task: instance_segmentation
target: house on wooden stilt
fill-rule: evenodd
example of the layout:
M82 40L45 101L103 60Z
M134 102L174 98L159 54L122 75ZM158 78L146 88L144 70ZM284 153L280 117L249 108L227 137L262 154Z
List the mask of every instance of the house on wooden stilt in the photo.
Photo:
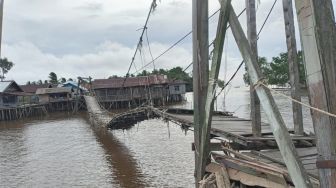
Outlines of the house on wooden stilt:
M19 97L22 97L23 95L23 91L21 87L14 81L1 81L0 84L0 108L12 108L16 107L20 105L19 101Z
M165 75L151 75L149 76L130 77L125 80L125 78L95 79L92 83L92 87L98 100L102 104L108 109L113 109L130 108L139 106L145 103L152 102L153 105L164 105L170 102L169 93L169 81Z

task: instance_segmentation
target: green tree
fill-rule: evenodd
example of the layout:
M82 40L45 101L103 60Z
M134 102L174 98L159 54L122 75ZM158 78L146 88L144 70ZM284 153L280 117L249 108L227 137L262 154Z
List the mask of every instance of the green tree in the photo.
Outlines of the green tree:
M14 65L14 63L10 61L6 58L2 58L4 59L0 59L0 67L2 71L2 73L1 80L2 82L5 77L4 75L8 73L8 72Z
M109 76L108 79L117 78L118 78L118 75L111 75L113 76Z
M280 53L279 56L273 57L271 62L267 62L267 59L264 57L259 57L258 59L258 63L264 76L267 80L268 84L275 85L284 85L289 82L289 73L288 58L288 54L286 53ZM300 50L298 53L299 72L300 82L303 85L307 84L306 83L306 79L304 66L303 62L302 53ZM249 85L249 78L247 72L244 75L244 82Z
M270 65L267 61L266 57L258 57L258 64L260 67L263 74L267 79L272 73ZM249 77L247 71L247 67L245 67L245 71L246 71L244 75L243 76L243 77L245 84L249 85L250 83Z
M218 86L219 87L221 88L224 87L225 83L224 80L222 80L218 79L218 84L217 82Z
M303 59L303 55L302 51L299 51L298 54L299 71L299 81L302 85L306 86L306 75Z
M147 76L151 74L151 73L145 70L142 71L142 72L137 75L138 76Z
M38 85L42 85L43 84L42 80L38 80L37 83Z
M26 85L31 85L31 83L32 82L28 81L27 80Z
M167 75L168 73L168 71L164 69L155 69L151 72L154 74L160 74Z
M58 81L56 73L52 72L50 72L49 77L49 79L50 83L54 84L58 84Z
M172 80L181 80L186 82L187 83L186 86L187 91L192 91L193 81L192 77L187 73L180 67L175 67L169 70L168 70L166 74L169 79Z
M66 82L66 79L63 77L59 80L62 80L59 82L64 83Z

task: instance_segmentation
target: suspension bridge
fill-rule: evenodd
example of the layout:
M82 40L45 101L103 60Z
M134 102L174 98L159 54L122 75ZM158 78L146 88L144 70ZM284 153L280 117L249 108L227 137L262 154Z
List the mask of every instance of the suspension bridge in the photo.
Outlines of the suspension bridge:
M283 0L283 7L288 55L291 95L289 99L292 103L293 108L294 130L289 130L286 126L272 95L273 90L269 88L257 62L258 52L257 41L277 1L273 3L259 31L256 28L256 0L246 0L246 9L237 15L229 0L220 0L220 9L208 17L208 0L193 0L193 29L154 59L151 51L147 31L150 16L157 6L156 1L153 0L133 56L122 85L129 78L132 65L136 69L136 73L151 65L155 66L156 61L188 36L193 34L193 61L184 70L193 67L193 97L194 110L173 109L150 106L150 101L146 104L119 114L112 114L102 108L95 97L85 97L86 104L90 115L100 125L110 128L123 128L150 118L159 118L177 123L186 129L194 131L194 142L192 147L195 152L195 187L206 187L214 184L218 187L243 187L247 186L272 187L336 187L335 177L336 157L335 132L336 94L336 72L334 68L335 61L336 29L331 0L310 0L306 1L296 0L295 5L298 21L300 38L304 55L310 101L309 105L301 102L299 91L299 81L293 5L291 0ZM217 85L225 38L230 27L243 59L231 77L220 90L220 94L228 86L242 66L246 65L250 80L251 120L243 119L227 113L216 113L213 109L214 102L218 96ZM312 135L304 131L301 105L306 106L312 110L312 116L316 135ZM145 36L152 60L137 69L134 62L138 52L142 56L142 43ZM218 13L219 16L215 40L209 44L208 19ZM238 19L246 10L247 18L247 34L246 36ZM270 124L261 123L260 110L262 106ZM209 67L209 47L213 45L213 49ZM221 155L212 151L222 151ZM244 149L246 152L237 152Z

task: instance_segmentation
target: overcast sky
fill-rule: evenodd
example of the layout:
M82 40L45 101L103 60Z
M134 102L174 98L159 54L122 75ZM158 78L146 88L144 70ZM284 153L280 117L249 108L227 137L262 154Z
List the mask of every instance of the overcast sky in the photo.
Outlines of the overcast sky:
M152 0L59 0L55 1L47 0L5 0L3 32L3 44L2 57L6 57L16 64L9 73L6 79L13 79L22 84L27 81L46 80L51 71L55 72L59 77L72 78L79 76L90 76L94 78L106 78L111 75L125 75L140 35L140 29L144 23ZM154 13L150 18L148 26L148 35L154 58L155 57L191 30L191 0L160 0ZM282 4L279 0L259 39L259 55L270 58L286 50L282 8ZM156 61L156 68L171 68L177 66L185 67L192 61L191 35L178 46ZM231 33L229 31L227 47L224 51L223 60L227 58L227 73L229 77L242 60ZM274 0L260 0L257 13L257 24L259 29ZM144 41L143 50L143 61L137 56L135 61L137 69L145 63L151 60L147 45ZM212 41L216 30L218 14L209 21L210 35ZM237 14L245 7L245 0L232 1ZM219 3L215 0L210 0L209 15L219 8ZM242 76L243 68L234 81L234 85L243 85ZM244 28L246 28L245 13L240 20ZM224 79L224 65L219 76ZM137 71L132 66L131 73ZM153 66L149 66L147 70L152 70Z

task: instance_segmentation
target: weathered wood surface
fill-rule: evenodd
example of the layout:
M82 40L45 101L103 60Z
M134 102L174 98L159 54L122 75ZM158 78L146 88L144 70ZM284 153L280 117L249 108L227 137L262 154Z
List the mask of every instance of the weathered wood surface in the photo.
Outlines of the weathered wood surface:
M207 91L209 74L209 65L208 61L209 57L209 46L208 48L209 41L208 34L209 36L208 26L208 0L193 0L192 3L192 21L193 55L193 84L194 96L193 100L195 121L194 136L195 147L197 152L195 152L195 184L197 188L200 185L197 183L201 181L204 174L203 163L204 161L201 160L201 156L200 149L201 145L202 127L205 123L205 107Z
M224 1L220 1L221 6L217 29L216 37L214 43L213 58L212 56L211 68L208 75L209 79L206 98L205 107L205 112L204 116L205 120L201 125L200 140L200 146L198 151L195 147L195 153L199 153L200 159L200 171L204 173L207 162L208 164L210 149L209 151L210 137L210 133L212 121L214 102L216 94L216 90L220 68L222 57L225 36L227 29L231 0ZM222 176L216 173L216 179L220 180ZM224 180L222 183L224 184Z
M297 148L296 150L301 161L304 167L309 174L315 176L313 177L318 177L318 171L316 167L317 151L316 147L309 147L307 148ZM283 159L282 158L279 150L276 149L274 150L254 151L242 153L261 161L265 163L274 165L280 167L285 167L285 164Z
M295 0L299 28L302 47L304 54L307 82L310 99L310 104L315 107L334 114L336 113L336 29L334 12L331 0ZM335 118L329 116L316 111L311 111L312 115L314 128L317 139L317 145L319 156L319 161L336 160L336 122ZM319 172L321 183L321 187L336 187L336 168L320 168Z
M3 12L4 4L4 0L0 0L0 56L1 58L2 44L2 32L3 28L2 30L3 24ZM1 81L3 79L2 77Z
M291 97L297 101L301 101L300 91L299 74L299 65L297 52L295 32L293 9L292 0L283 0L283 7L285 26L286 37L288 56L289 71L289 75L291 87ZM295 133L301 135L303 134L303 128L302 109L301 105L297 103L293 102L292 101L293 117Z
M255 186L268 187L272 188L279 187L292 187L293 181L289 174L283 161L278 160L281 156L279 150L272 150L264 152L252 152L246 151L242 153L237 152L227 148L223 147L224 151L227 152L225 155L218 153L211 153L214 160L212 163L207 166L206 171L213 173L218 172L222 166L226 167L230 179L243 183L244 185ZM311 169L310 162L311 164L314 160L310 160L309 157L316 156L316 148L305 148L298 151L301 160L307 162L304 162L304 166L307 170ZM309 177L312 183L313 187L319 187L319 181L315 174L309 173Z
M232 6L230 13L230 24L233 35L240 51L244 59L245 64L248 70L250 81L255 86L255 90L260 100L262 106L269 121L271 125L276 142L281 152L282 157L285 158L285 162L289 172L293 179L295 186L304 188L307 187L311 187L310 181L301 163L298 159L294 144L291 139L286 126L278 108L270 91L262 87L258 87L259 82L262 82L263 75L262 74L255 55L251 49L243 30L235 13Z
M246 7L247 21L247 37L255 58L257 62L258 56L257 34L256 23L256 0L245 0ZM252 127L252 131L254 136L261 136L261 131L262 127L260 126L261 124L260 102L260 101L254 88L253 84L250 84L250 98L251 110L250 115L251 113Z
M244 119L233 116L217 115L212 117L212 126L210 132L212 136L225 138L226 139L232 141L231 145L236 149L273 149L277 148L277 146L270 125L265 123L261 123L262 131L262 137L254 137L251 128L251 120ZM154 108L153 107L152 111L164 119L174 122L183 126L193 127L193 116L186 114L179 114L167 113ZM296 147L304 147L313 146L315 142L315 136L307 136L291 135L292 140L295 141ZM288 132L293 133L291 130ZM167 111L173 111L172 109ZM304 143L301 142L304 141Z

